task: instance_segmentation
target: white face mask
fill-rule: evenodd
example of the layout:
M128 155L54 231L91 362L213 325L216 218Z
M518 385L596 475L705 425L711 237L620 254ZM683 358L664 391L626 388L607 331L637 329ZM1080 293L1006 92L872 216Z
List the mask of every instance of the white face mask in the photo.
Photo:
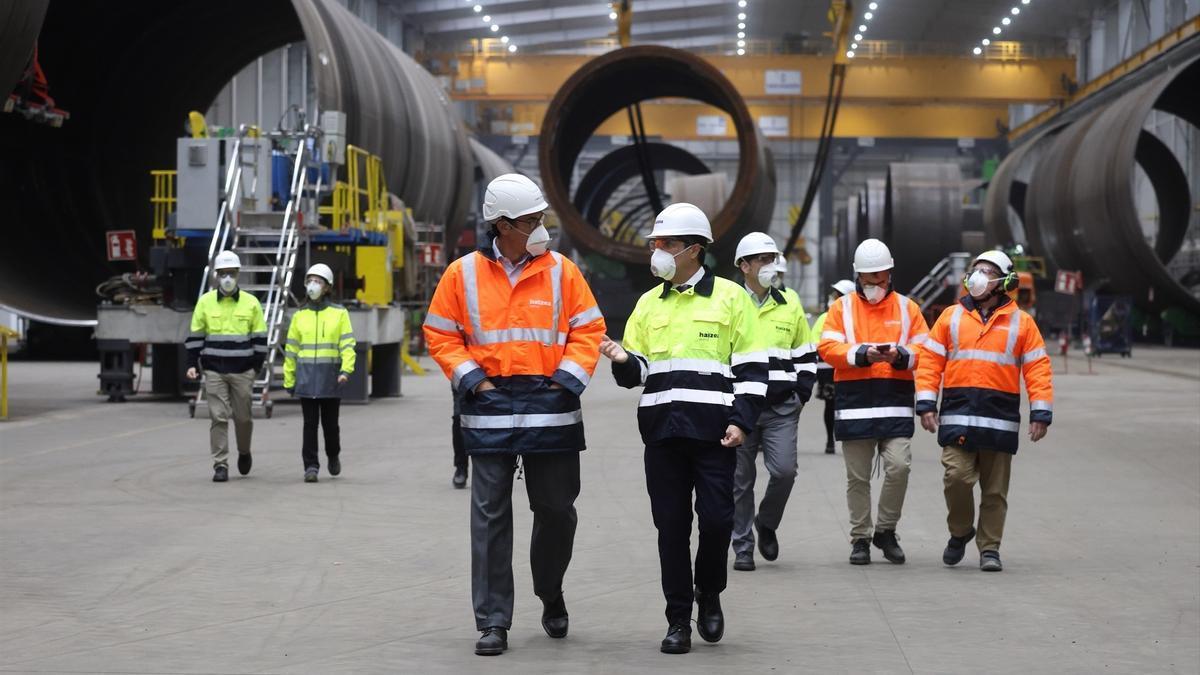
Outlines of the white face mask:
M984 270L976 270L967 278L967 289L971 296L976 299L981 299L987 294L991 282L995 281Z
M315 281L311 281L306 284L306 289L308 297L314 301L319 299L323 292L323 285L319 282Z
M757 278L760 285L765 288L779 288L782 284L782 277L776 270L775 266L772 262L771 264L763 265L757 273Z
M549 233L544 225L539 225L527 235L526 250L534 258L546 253L550 239ZM524 233L514 227L517 232Z
M235 276L227 274L221 274L218 282L220 290L226 294L230 294L237 288L237 280Z
M878 304L887 295L887 289L883 286L867 284L862 284L863 294L867 301L871 304Z
M673 255L663 249L655 249L651 255L650 265L651 271L654 276L663 279L667 281L671 281L675 275L677 269L675 260L677 256L685 253L688 249L686 248L679 253Z

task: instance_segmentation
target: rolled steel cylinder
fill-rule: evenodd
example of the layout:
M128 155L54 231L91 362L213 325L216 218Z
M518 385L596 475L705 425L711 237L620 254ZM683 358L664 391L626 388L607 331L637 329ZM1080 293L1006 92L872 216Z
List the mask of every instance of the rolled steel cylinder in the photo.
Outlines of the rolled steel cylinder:
M927 275L938 262L949 253L961 249L963 224L961 168L956 163L892 163L889 168L881 239L889 245L896 263L893 279L896 288L906 291Z
M58 323L88 323L95 318L95 284L130 267L105 262L104 232L135 229L143 257L150 241L152 183L148 171L175 165L175 143L190 110L205 110L228 80L256 57L292 42L307 41L320 110L340 110L347 114L347 141L382 157L389 189L404 200L419 220L447 224L447 241L454 241L469 209L474 165L465 130L447 96L426 71L334 0L262 0L250 3L219 0L197 4L140 0L121 2L56 0L50 4L43 23L1 23L0 55L6 53L11 40L38 38L40 62L49 77L52 95L72 116L62 128L40 127L11 115L0 115L0 198L7 208L6 243L0 249L0 304L31 317Z
M773 163L742 98L730 82L715 67L694 54L662 46L637 46L615 50L589 61L566 81L549 104L542 128L539 145L539 167L547 198L576 247L627 262L644 263L649 255L645 249L632 244L619 242L605 236L577 209L570 191L572 174L584 144L607 118L638 102L664 97L685 98L710 104L732 117L739 149L739 164L731 195L719 213L709 215L715 239L714 252L718 260L728 259L739 235L753 229L767 229L774 206L775 184Z
M1053 269L1081 270L1089 287L1112 293L1131 294L1143 308L1177 306L1200 314L1200 299L1166 268L1180 249L1188 228L1192 200L1186 174L1169 148L1144 128L1152 109L1170 113L1195 126L1200 126L1200 59L1196 59L1159 75L1106 105L1066 125L1055 136L1035 137L1009 155L997 170L985 208L985 226L994 243L1007 243L1003 236L1011 233L1006 205L1017 197L1014 176L1033 147L1045 146L1034 167L1021 210L1025 240L1032 254L1045 256ZM1153 187L1159 211L1158 229L1151 245L1143 231L1134 191L1136 167L1140 166Z

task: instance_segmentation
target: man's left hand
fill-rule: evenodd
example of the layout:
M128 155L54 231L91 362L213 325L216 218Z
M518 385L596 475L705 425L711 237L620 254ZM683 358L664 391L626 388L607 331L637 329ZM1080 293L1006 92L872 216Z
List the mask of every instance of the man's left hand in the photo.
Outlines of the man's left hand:
M1043 438L1048 433L1048 424L1044 422L1031 422L1029 426L1029 436L1032 442L1037 442Z
M725 435L721 442L722 447L733 448L742 445L745 441L745 435L742 429L736 425L730 424L727 428Z
M349 378L346 374L339 374L337 381L339 385L343 385L347 383Z

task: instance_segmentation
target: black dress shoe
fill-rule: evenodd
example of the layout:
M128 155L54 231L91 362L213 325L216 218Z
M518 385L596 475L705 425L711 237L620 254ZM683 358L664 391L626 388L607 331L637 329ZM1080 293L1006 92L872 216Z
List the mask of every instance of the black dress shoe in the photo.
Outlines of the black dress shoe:
M543 601L544 605L542 620L542 625L547 635L552 638L563 638L568 635L569 619L563 596L560 594L557 599L549 602Z
M829 443L825 448L825 454L835 454L835 447L833 443Z
M759 550L763 557L768 561L773 561L777 559L779 551L778 542L775 530L767 528L761 524L757 517L754 519L754 526L758 534L757 541Z
M466 467L456 467L452 482L454 488L459 489L465 488L467 482L468 474Z
M944 564L952 566L960 562L963 558L965 554L966 546L976 535L976 531L974 527L967 534L961 537L951 536L948 541L943 553L943 560Z
M724 630L724 619L718 593L705 593L697 589L695 595L698 608L696 624L699 635L707 642L713 643L717 642L722 638Z
M237 465L239 473L244 476L249 474L252 466L252 456L250 452L239 454Z
M690 635L691 631L689 626L685 624L675 624L670 627L666 636L661 643L660 652L670 654L684 654L689 652L691 648L691 644Z
M849 558L850 563L856 565L865 565L870 563L870 541L864 537L853 541L852 553Z
M475 646L475 654L483 656L492 656L502 654L507 648L507 630L503 628L493 627L482 630L481 636Z
M226 482L228 479L228 470L226 466L222 465L214 467L213 482Z
M337 456L328 457L327 470L331 476L337 476L340 474L341 470L340 458Z
M733 566L734 570L741 571L754 571L756 567L752 552L737 553Z
M874 533L873 540L874 545L882 550L884 557L889 561L895 564L905 564L906 558L903 550L900 546L894 530L881 530Z

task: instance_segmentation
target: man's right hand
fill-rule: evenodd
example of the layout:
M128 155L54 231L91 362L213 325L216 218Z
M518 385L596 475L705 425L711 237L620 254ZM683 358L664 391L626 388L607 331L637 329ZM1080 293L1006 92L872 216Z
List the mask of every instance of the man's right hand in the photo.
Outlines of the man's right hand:
M190 367L186 373L186 377L191 380L195 380L199 378L199 373L195 367Z
M482 392L496 389L495 385L488 380L484 379L474 388L473 393L478 394Z
M610 339L607 335L603 335L599 347L600 353L616 363L624 363L629 360L629 355L620 344Z
M880 351L874 346L869 346L866 353L867 360L870 364L885 362L891 362L895 355L891 352L885 353Z
M939 425L938 423L937 414L933 412L926 412L921 414L921 423L923 428L930 433L936 433Z

